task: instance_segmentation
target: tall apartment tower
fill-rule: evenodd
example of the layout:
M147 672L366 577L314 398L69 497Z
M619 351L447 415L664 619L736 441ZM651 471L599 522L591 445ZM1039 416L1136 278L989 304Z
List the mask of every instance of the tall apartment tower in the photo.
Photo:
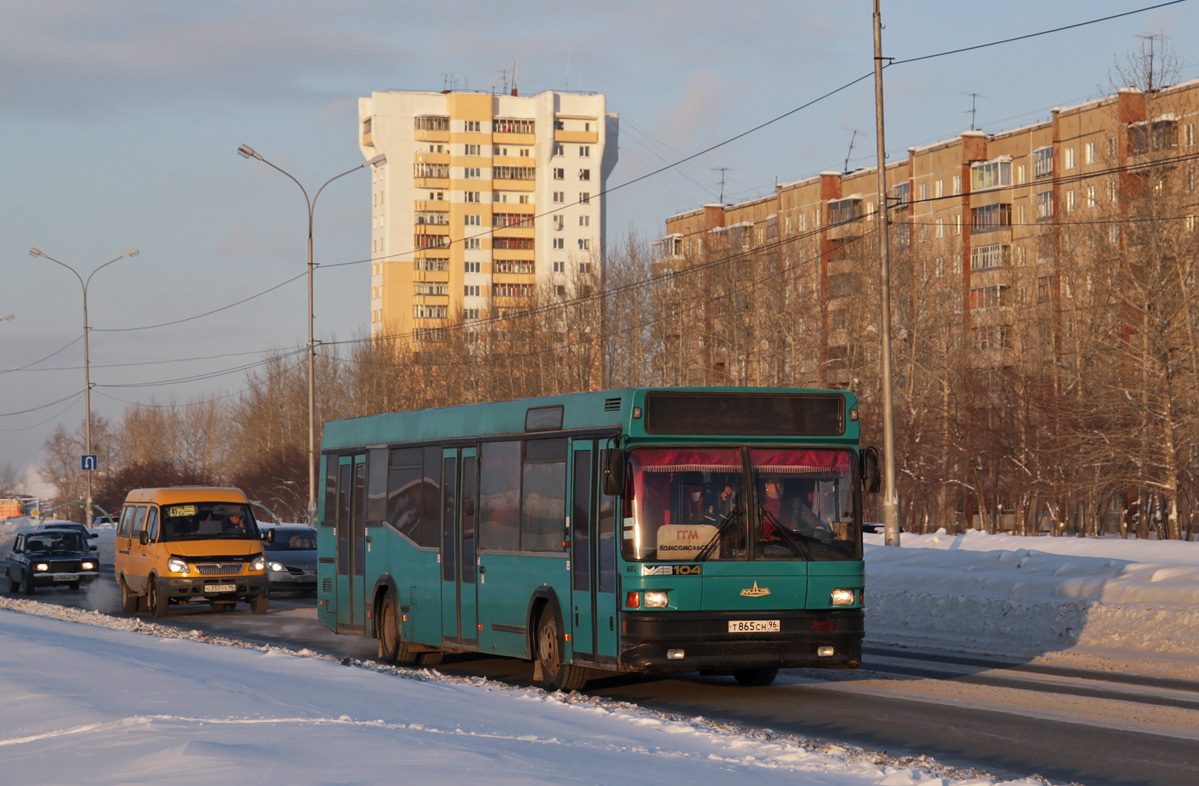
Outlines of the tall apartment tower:
M539 294L569 296L578 278L599 275L604 245L605 183L617 160L618 117L607 112L605 95L544 92L527 98L515 95L463 92L381 92L359 100L360 148L367 160L384 153L387 164L375 168L372 192L371 336L395 336L426 348L444 339L447 325L528 308Z

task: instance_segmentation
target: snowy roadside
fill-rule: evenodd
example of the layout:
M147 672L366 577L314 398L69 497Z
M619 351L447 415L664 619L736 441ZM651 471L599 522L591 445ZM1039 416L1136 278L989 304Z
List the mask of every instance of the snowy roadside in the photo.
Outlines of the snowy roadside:
M639 778L667 782L720 783L749 776L757 783L898 786L1036 786L1039 777L1005 782L983 773L944 767L925 757L901 759L855 747L714 721L646 710L635 705L573 693L568 695L388 666L180 631L147 621L5 597L0 600L0 700L9 710L0 717L0 753L8 775L36 776L40 782L147 783L167 778L180 784L234 776L251 764L264 777L290 778L295 782L393 782L401 770L406 778L482 779L492 783L607 783L636 772Z
M1008 659L1026 659L1087 668L1199 678L1199 543L988 535L976 532L950 537L943 532L932 535L902 535L900 549L882 546L882 536L867 535L866 584L868 644L965 652Z

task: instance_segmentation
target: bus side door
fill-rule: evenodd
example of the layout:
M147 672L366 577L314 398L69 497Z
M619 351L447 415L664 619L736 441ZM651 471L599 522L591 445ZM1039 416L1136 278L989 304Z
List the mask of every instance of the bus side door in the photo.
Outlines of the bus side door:
M442 638L446 643L477 644L477 606L474 541L476 493L476 448L467 448L460 451L456 449L443 449L442 520L442 544L441 559L442 581Z
M336 576L337 631L365 631L367 594L365 584L366 536L364 518L366 491L366 454L342 455L338 460L337 487L337 517L335 525L337 538Z
M595 653L595 602L593 576L594 510L592 489L594 440L574 441L572 453L570 525L572 538L571 571L571 619L567 629L573 628L573 654L591 661Z
M589 440L573 444L571 478L571 524L572 546L571 565L572 579L571 614L573 625L573 651L576 656L592 661L615 658L617 654L615 574L615 499L602 492L602 450L597 450L597 443Z

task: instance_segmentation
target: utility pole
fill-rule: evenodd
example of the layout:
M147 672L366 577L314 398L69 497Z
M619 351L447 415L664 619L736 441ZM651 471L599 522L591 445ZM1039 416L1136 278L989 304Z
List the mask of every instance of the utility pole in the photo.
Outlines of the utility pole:
M880 208L879 220L881 297L880 334L881 345L885 483L883 499L885 546L900 546L900 531L895 467L896 463L892 395L890 281L889 268L889 230L885 162L885 147L882 72L880 0L873 1L875 101L876 107L877 174L878 203Z

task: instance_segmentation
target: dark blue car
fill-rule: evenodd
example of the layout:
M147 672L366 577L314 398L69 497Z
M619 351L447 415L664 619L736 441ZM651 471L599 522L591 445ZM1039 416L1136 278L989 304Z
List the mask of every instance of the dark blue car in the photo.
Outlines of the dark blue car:
M73 530L50 529L18 534L7 558L6 571L9 592L21 591L31 595L36 588L62 586L77 591L81 585L94 581L99 575L99 560L90 550L83 535Z

